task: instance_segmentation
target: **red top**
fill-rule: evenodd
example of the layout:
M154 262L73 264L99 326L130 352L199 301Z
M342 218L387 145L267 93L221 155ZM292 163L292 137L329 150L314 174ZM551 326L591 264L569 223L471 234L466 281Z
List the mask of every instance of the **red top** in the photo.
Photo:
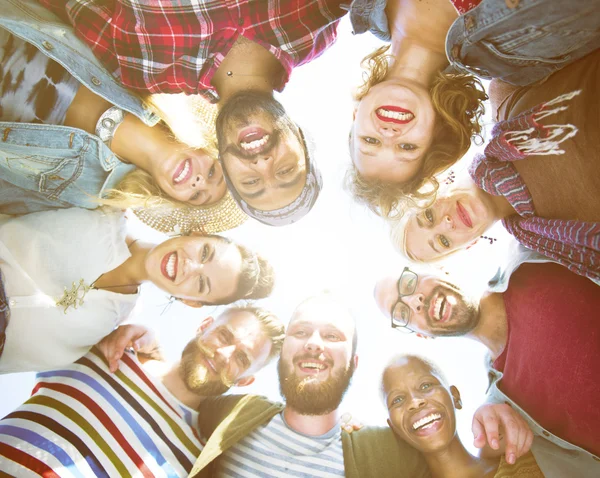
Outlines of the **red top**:
M556 263L526 264L520 266L510 279L508 290L504 294L508 326L508 337L505 349L494 363L494 368L505 373L498 387L529 414L541 426L555 435L596 455L600 455L600 408L599 404L600 387L600 288L587 278L574 274Z
M171 93L202 94L211 102L219 99L211 85L211 80L217 68L240 35L261 45L275 56L282 65L285 73L275 87L280 92L287 82L293 68L315 59L335 41L338 21L347 11L341 8L345 0L223 0L217 1L157 0L39 0L41 4L74 26L75 33L88 44L101 63L129 89L153 93Z
M449 0L453 5L459 14L462 15L466 13L480 4L482 0Z

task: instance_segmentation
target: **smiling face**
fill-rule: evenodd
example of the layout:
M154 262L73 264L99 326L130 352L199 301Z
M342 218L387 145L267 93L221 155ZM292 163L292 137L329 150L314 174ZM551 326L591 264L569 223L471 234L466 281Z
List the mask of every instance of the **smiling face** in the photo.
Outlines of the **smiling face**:
M474 186L470 188L451 190L448 195L439 197L432 206L409 218L406 225L405 238L405 246L409 256L425 262L436 259L455 251L466 247L471 244L496 221L493 205L486 193L480 190Z
M252 313L238 310L233 312L227 311L205 328L200 330L197 336L187 344L182 354L180 369L180 374L188 390L203 396L212 396L224 394L232 385L244 386L250 384L253 380L253 374L265 365L271 349L271 340L264 331L260 323Z
M303 414L310 415L323 415L337 409L350 382L357 360L353 355L354 323L349 313L333 302L314 299L302 305L296 311L287 329L279 363L279 376L281 392L286 400L286 405Z
M150 167L150 172L160 188L170 197L193 206L205 206L215 203L225 195L227 189L222 170L221 165L202 150L192 149L178 142L164 141L163 148L160 153L153 157Z
M240 279L242 263L242 257L237 246L218 236L210 236L193 235L174 238L159 244L149 251L146 257L144 266L148 276L155 285L166 292L180 299L205 303L218 303L234 294Z
M460 336L464 335L473 329L479 321L478 305L472 298L468 297L456 286L434 275L418 274L417 286L413 294L407 295L400 298L410 309L410 318L407 326L411 330L424 335L437 336ZM376 284L374 295L378 307L388 320L392 309L398 300L398 276L391 276L379 280Z
M456 435L456 423L454 401L460 397L455 387L447 388L440 377L424 362L414 357L406 357L397 360L385 370L383 377L383 386L389 417L388 423L395 433L410 445L423 453L438 452L447 448Z
M350 145L353 162L361 176L367 179L377 179L390 183L405 183L416 175L421 167L424 154L432 143L436 115L428 91L419 85L397 80L387 80L373 86L361 100L356 109Z
M220 112L217 124L217 131L221 158L231 183L243 200L256 209L269 211L281 208L289 204L300 195L306 181L306 156L296 128L286 115L282 106L269 95L238 94L225 105Z

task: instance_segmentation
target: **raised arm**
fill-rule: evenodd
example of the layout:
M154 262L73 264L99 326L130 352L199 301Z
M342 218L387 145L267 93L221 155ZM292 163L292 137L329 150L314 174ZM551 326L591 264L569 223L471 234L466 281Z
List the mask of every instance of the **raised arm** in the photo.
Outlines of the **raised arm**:
M157 338L153 330L144 326L137 324L130 324L117 327L112 333L105 337L97 344L97 348L103 353L109 364L110 371L114 373L118 370L120 360L126 349L133 349L142 363L149 360L164 360Z

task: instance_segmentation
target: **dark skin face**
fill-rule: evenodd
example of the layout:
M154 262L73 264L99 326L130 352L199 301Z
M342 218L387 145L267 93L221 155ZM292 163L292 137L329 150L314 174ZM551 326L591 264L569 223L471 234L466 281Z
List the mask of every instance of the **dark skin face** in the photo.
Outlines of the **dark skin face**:
M407 357L401 359L386 369L383 378L383 383L389 416L388 423L394 432L411 446L424 453L432 453L448 448L456 434L455 402L459 400L460 396L456 387L446 387L440 378L430 368L427 364L413 357Z

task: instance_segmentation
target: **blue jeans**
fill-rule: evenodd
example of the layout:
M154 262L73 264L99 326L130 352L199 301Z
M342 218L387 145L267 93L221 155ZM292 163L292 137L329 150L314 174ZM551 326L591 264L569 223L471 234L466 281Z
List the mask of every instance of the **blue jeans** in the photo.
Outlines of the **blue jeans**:
M600 47L600 0L483 0L480 5L457 19L450 28L446 42L446 52L449 60L456 69L486 78L497 78L515 85L528 85L544 79L549 75Z

